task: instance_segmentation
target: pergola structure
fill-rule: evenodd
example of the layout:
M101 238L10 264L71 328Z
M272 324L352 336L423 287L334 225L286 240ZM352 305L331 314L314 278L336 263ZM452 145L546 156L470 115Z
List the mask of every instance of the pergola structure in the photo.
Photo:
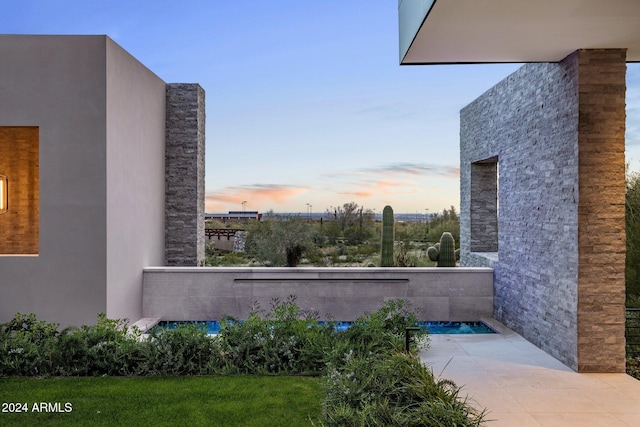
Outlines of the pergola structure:
M525 62L525 65L460 111L461 211L461 265L494 267L494 317L569 366L581 372L625 372L624 304L625 232L625 124L626 62L640 61L640 0L455 0L399 0L400 64L405 65Z

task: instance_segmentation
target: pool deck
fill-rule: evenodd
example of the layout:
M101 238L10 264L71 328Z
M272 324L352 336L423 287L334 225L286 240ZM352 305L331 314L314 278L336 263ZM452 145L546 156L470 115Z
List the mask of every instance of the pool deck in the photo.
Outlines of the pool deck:
M463 388L461 395L468 395L474 405L488 410L486 427L600 427L621 427L640 426L640 381L625 374L580 374L567 367L514 332L492 319L482 319L487 323L499 330L500 334L458 335L431 335L430 349L420 352L421 360L431 367L435 374L454 381Z

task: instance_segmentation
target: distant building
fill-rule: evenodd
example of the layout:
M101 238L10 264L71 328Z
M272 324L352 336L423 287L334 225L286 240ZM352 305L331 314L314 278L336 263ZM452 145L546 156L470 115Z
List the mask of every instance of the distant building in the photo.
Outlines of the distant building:
M252 219L260 221L263 215L257 211L230 211L226 214L222 213L205 213L205 220L214 219L220 220L224 223L231 221L239 221L244 223L248 223Z

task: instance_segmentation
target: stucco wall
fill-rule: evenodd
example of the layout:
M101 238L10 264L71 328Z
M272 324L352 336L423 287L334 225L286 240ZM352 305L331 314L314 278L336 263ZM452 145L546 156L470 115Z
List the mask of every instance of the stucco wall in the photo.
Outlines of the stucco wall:
M65 325L95 322L98 313L104 312L113 317L139 318L142 311L142 268L149 265L164 265L164 178L165 84L157 77L106 36L46 36L0 35L0 126L31 126L39 128L39 237L38 254L29 256L0 256L0 321L8 320L17 312L36 313L39 318Z
M107 301L106 312L109 317L137 320L142 314L142 267L164 265L164 254L165 122L166 83L111 40L107 39L106 45L107 67L107 143L106 147L107 177Z
M38 253L39 239L39 163L39 127L14 127L0 126L0 175L7 176L7 204L10 208L2 214L0 221L0 255L29 254L33 255Z
M35 312L44 319L64 323L89 322L95 320L97 313L105 310L106 300L106 152L106 72L105 37L0 35L0 126L39 126L40 185L39 210L40 236L38 256L0 256L0 290L0 321L9 319L17 312Z
M410 302L420 319L430 321L476 321L485 316L491 316L493 305L492 270L487 268L243 268L207 268L170 267L166 268L148 268L144 270L144 317L168 320L220 320L225 314L246 320L250 307L257 301L262 309L269 309L273 297L282 300L293 294L297 297L296 303L304 310L316 311L321 320L331 319L350 321L367 312L373 312L380 308L386 300L402 298Z
M576 51L559 63L527 64L488 91L461 111L461 264L468 266L492 265L495 272L495 317L572 368L593 371L624 371L624 330L621 326L624 288L624 61L624 51L615 50L613 62L610 50ZM472 184L472 171L486 160L498 162L498 195L497 212L478 212L482 207L477 192L484 187ZM609 270L584 262L582 254L586 251L594 252L594 247L578 243L591 235L591 240L602 238L607 234L615 235L618 243L607 237L597 250L608 252ZM498 239L497 252L489 255L471 252L477 244L479 230L492 229L491 216L497 221ZM589 322L589 312L599 312L595 323L579 332L579 323ZM579 302L586 289L590 294L590 306L579 308ZM600 166L596 174L586 172L592 163ZM484 227L474 227L472 222L485 217ZM589 285L583 279L587 278L602 285ZM603 332L604 323L614 325ZM608 310L602 303L607 300Z

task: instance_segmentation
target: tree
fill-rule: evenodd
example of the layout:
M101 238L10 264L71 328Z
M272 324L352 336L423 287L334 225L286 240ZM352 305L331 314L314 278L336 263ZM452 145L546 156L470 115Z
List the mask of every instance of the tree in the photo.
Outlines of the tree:
M444 209L442 213L434 215L431 219L429 224L428 241L432 243L439 242L441 237L444 232L450 232L454 238L457 246L459 246L460 236L460 222L459 217L454 206L452 206L448 209Z
M361 244L375 236L374 212L369 209L366 210L354 202L349 202L335 208L330 214L334 217L332 224L328 225L326 231L328 239L333 242L339 237L343 237L348 240L349 244L355 245Z
M248 234L245 246L246 253L267 266L297 266L300 262L304 253L313 249L313 229L304 218L282 218L277 217L261 222L256 222L249 225Z
M640 300L640 173L636 172L628 172L626 186L625 220L626 224L626 262L625 275L627 300Z

